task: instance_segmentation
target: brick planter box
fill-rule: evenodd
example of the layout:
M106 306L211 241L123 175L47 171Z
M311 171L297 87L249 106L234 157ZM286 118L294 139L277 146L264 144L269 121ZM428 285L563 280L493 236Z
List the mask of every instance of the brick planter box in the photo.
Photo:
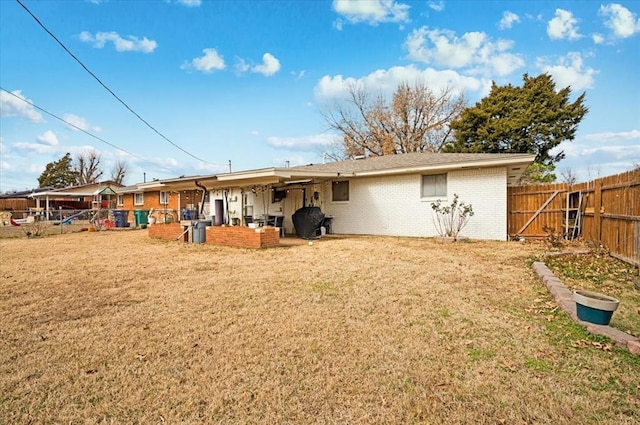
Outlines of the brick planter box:
M206 228L206 243L226 246L250 248L266 248L279 246L280 233L278 228L272 227L249 228L242 226L211 226ZM168 224L153 224L148 227L149 237L158 239L169 240L176 240L184 232L185 228L179 223L172 223ZM188 242L188 232L182 236L182 242Z
M167 224L155 224L148 226L148 233L149 237L158 239L171 240L176 240L184 231L183 226L178 223L169 223ZM183 242L188 240L186 233L183 237Z
M272 227L251 228L242 226L213 226L206 229L206 243L210 243L227 246L250 248L266 248L279 246L279 240L280 236L278 228Z

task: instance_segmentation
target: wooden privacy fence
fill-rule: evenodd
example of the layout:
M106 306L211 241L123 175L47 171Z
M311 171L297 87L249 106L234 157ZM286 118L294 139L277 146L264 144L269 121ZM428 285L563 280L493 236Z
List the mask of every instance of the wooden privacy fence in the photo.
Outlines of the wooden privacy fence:
M550 234L543 229L552 228L569 240L579 237L589 241L602 243L615 256L640 267L640 169L635 170L582 183L571 185L564 183L532 186L508 187L508 234L513 238L543 238Z

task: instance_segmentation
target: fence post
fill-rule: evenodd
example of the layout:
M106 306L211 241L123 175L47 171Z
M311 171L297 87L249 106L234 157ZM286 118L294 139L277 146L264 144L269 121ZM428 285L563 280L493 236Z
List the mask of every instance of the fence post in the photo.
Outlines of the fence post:
M602 220L601 216L602 200L602 183L600 179L595 181L594 194L594 222L595 238L594 242L601 242L601 238Z

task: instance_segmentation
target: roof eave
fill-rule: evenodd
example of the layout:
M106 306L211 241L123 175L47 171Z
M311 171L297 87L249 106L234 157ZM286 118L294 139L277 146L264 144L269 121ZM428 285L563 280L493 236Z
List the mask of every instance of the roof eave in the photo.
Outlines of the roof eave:
M535 159L535 155L524 155L510 158L502 158L486 160L470 161L451 163L426 165L405 167L381 170L363 171L357 171L352 174L356 177L362 177L386 175L408 174L415 173L433 171L440 171L475 168L486 168L504 166L529 165Z

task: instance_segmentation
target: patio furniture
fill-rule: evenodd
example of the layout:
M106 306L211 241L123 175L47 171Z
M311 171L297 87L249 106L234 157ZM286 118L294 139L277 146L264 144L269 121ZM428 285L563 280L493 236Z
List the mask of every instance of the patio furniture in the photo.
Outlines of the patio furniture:
M279 228L280 230L281 237L284 237L284 231L283 224L284 216L269 215L267 218L266 225Z

